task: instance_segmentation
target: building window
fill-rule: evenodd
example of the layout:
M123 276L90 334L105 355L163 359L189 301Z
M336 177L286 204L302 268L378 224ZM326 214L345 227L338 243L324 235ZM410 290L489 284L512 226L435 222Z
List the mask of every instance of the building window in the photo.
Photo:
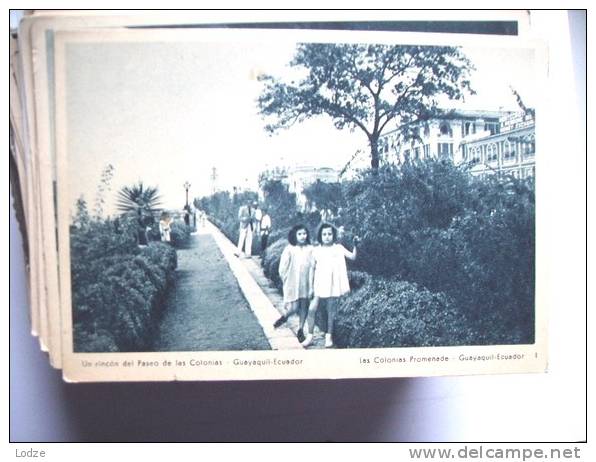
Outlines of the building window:
M425 143L423 151L424 153L424 158L429 158L430 156L430 145Z
M481 161L482 154L481 147L476 147L478 148L474 149L473 159L473 163L476 164L481 162Z
M535 141L533 137L532 137L522 143L522 150L524 157L530 157L534 156L535 152Z
M470 160L470 164L473 165L474 165L480 162L480 152L478 148L471 148L469 154Z
M447 136L452 137L452 130L449 124L445 122L440 125L440 135L443 136Z
M404 158L407 159L410 157L410 149L406 149L404 152Z
M416 147L414 150L414 157L415 159L419 159L420 157L420 147Z
M504 161L510 161L515 159L516 155L514 146L508 141L504 141L503 144L503 157Z
M486 156L487 154L487 162L493 162L497 161L498 157L497 149L497 145L493 143L488 146Z
M491 135L494 135L499 133L499 125L498 123L486 122L484 128L485 130L490 132Z
M446 157L452 157L453 153L453 143L438 143L438 156L439 158Z

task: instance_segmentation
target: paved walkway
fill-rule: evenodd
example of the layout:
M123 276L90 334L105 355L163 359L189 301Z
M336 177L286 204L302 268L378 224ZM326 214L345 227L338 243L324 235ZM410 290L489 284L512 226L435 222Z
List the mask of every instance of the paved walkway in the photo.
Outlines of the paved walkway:
M227 351L272 349L276 350L303 349L296 337L299 324L298 316L292 316L281 328L273 329L273 323L285 311L282 295L264 275L259 257L239 258L235 255L235 246L211 222L206 222L192 238L190 248L178 250L178 263L176 283L170 290L158 336L154 345L154 351ZM313 343L308 349L324 348L324 333L316 329Z
M280 296L265 277L260 266L254 259L240 258L235 255L236 248L223 233L208 221L205 228L213 236L237 279L239 285L273 350L299 349L303 348L298 341L295 334L298 324L293 328L291 322L277 329L273 329L273 324L280 315L280 310L284 306Z
M178 267L176 271L176 280L169 293L159 331L154 344L154 351L227 351L250 350L269 350L271 346L260 325L251 310L227 261L211 233L204 231L192 236L190 248L178 250Z
M250 259L243 259L242 262L254 280L267 297L276 310L276 319L286 311L284 307L283 297L278 290L269 279L265 276L261 265L261 261L260 257L254 257ZM307 349L317 349L324 348L324 333L315 326L313 341ZM299 329L299 319L298 315L292 315L281 329L289 329L294 337ZM305 326L305 334L306 332L306 324Z

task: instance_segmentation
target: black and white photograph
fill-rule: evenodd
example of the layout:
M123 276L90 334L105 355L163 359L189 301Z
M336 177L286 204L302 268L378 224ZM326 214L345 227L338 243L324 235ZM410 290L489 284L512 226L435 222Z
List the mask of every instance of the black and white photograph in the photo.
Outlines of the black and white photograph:
M537 100L541 85L540 49L520 42L408 35L301 32L212 30L208 31L113 31L57 32L56 61L59 244L62 278L63 328L71 329L73 354L122 353L182 353L206 368L229 365L266 365L277 360L305 368L303 357L311 358L324 371L326 355L352 351L387 352L359 360L380 363L380 376L401 367L446 367L448 371L504 367L502 361L515 362L514 368L543 368L542 327L535 305L535 209Z

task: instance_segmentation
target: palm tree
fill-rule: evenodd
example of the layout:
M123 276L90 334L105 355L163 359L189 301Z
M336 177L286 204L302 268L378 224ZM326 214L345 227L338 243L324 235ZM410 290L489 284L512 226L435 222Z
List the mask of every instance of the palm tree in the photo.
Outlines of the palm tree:
M149 187L144 185L142 181L129 187L127 185L118 191L117 206L118 210L123 213L136 212L141 215L147 212L151 214L156 211L161 203L161 198L159 195L157 187Z

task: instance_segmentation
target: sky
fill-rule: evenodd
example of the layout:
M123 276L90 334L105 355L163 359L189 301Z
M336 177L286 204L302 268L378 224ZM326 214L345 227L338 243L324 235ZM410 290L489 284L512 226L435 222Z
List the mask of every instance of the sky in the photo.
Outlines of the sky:
M266 133L255 103L262 87L255 77L260 73L282 76L287 75L296 44L283 42L120 42L68 43L66 50L66 97L68 136L68 171L71 205L82 195L92 207L96 196L102 170L109 164L113 165L114 173L107 196L107 214L114 213L116 190L141 180L146 185L159 187L163 207L181 209L185 201L184 182L190 182L190 198L211 194L213 184L211 176L214 167L217 171L217 188L256 188L258 173L269 167L281 165L312 165L342 168L358 148L366 148L366 139L363 133L336 130L327 117L312 119L272 136ZM466 108L493 110L518 108L508 86L513 85L522 96L526 105L532 105L535 99L533 81L533 53L528 50L493 50L464 48L465 52L477 68L470 81L478 94L466 100Z

